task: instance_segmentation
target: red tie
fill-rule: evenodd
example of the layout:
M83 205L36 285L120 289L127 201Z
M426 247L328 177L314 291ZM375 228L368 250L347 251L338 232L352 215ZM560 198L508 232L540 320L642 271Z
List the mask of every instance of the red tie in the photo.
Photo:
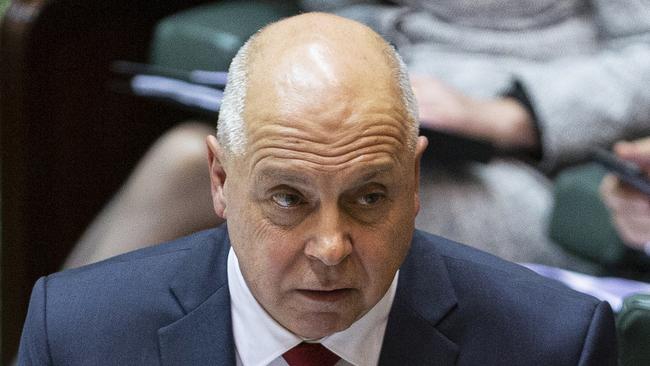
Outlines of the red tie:
M340 358L319 343L307 343L303 342L290 350L283 354L283 357L290 366L332 366L336 364Z

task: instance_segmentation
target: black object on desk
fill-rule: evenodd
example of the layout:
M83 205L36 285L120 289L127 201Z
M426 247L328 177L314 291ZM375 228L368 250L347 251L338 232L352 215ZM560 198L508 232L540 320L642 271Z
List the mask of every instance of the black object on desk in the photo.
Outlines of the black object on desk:
M592 159L613 173L624 182L635 188L649 196L650 196L650 179L640 167L632 162L620 159L615 155L607 150L600 148L595 148L592 152Z

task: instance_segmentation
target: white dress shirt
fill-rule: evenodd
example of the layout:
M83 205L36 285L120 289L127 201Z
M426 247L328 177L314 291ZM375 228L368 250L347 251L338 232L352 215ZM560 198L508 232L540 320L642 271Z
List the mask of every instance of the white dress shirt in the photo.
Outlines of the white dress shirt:
M233 332L238 366L288 366L282 355L287 351L304 341L302 338L294 334L275 321L262 307L253 296L242 275L236 255L231 247L228 257L228 282L230 293ZM377 365L390 310L395 296L399 271L395 276L389 289L380 301L362 317L347 329L316 340L342 359L335 366L373 366Z

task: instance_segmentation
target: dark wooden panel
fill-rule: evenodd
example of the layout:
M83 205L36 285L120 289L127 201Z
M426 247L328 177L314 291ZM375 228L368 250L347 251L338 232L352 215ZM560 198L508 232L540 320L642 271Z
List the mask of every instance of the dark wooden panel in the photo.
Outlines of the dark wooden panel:
M0 138L2 173L2 363L7 365L16 350L32 285L39 276L56 271L72 245L105 202L117 189L137 160L155 138L176 122L188 116L157 104L110 92L106 86L110 77L108 66L115 59L146 61L151 31L156 21L165 15L203 1L137 1L115 0L107 1L23 0L14 2L8 10L3 21L0 37Z

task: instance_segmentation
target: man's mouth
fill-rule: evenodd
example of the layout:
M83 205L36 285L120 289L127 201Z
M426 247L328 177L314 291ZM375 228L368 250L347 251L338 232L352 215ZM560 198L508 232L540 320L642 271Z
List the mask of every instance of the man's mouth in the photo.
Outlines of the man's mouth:
M325 290L315 290L301 289L296 291L301 294L301 295L311 300L322 302L336 302L341 300L345 298L350 295L354 290L350 288L341 288L343 289Z

